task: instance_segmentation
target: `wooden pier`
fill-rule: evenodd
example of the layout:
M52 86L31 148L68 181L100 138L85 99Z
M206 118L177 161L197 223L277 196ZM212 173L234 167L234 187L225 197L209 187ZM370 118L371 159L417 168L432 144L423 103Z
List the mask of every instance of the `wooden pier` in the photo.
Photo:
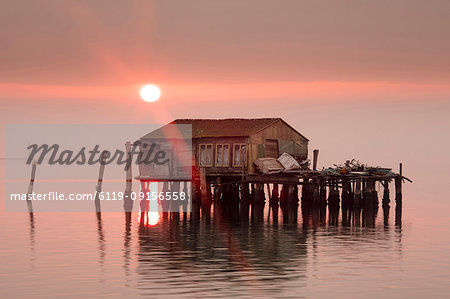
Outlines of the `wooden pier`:
M359 217L363 217L363 225L372 226L381 202L385 217L389 213L390 203L390 186L393 182L396 207L395 208L395 219L396 225L401 225L402 203L402 185L405 181L412 182L400 173L378 174L344 174L332 175L317 171L310 170L295 174L250 175L238 176L205 176L203 171L192 179L193 192L192 197L193 215L200 215L204 209L208 211L213 203L219 203L227 208L228 216L243 220L250 219L254 221L262 220L264 207L267 203L269 207L269 218L271 214L274 222L278 222L278 212L281 208L284 223L297 223L298 207L302 207L302 213L307 215L313 211L324 211L327 205L329 209L329 223L337 223L338 210L342 209L342 219L357 225L361 224ZM206 192L203 187L207 185Z
M402 203L402 184L406 181L413 182L399 173L381 175L347 174L331 175L320 172L321 171L303 171L299 174L245 175L243 181L241 176L211 176L207 177L200 172L198 177L193 177L194 193L194 198L200 198L209 196L203 191L206 185L214 189L210 193L214 200L219 200L225 197L227 192L239 195L240 200L244 200L248 192L252 192L256 194L267 192L269 199L273 201L277 199L298 202L300 192L302 204L333 204L352 205L379 204L379 196L375 188L377 182L383 188L382 201L384 205L389 204L390 200L390 183L394 182L395 194L395 201L398 205Z

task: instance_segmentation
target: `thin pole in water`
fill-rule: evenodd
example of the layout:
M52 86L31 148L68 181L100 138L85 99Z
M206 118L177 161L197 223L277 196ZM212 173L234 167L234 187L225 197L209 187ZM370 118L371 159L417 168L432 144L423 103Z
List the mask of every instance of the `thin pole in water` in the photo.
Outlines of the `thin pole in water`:
M99 213L101 212L100 198L100 194L102 190L102 184L104 172L105 165L105 161L107 153L106 151L103 151L101 155L100 161L100 165L98 178L98 182L96 188L95 204L96 212Z
M26 196L28 211L31 213L33 213L32 202L30 198L29 198L33 191L34 184L36 171L37 166L37 162L35 161L33 161L32 165L32 169L31 174L30 181L27 192L27 198Z
M131 142L127 141L125 145L126 149L127 164L126 165L126 186L124 194L124 208L125 212L131 212L133 208L133 201L131 197L132 189L132 165L131 146Z

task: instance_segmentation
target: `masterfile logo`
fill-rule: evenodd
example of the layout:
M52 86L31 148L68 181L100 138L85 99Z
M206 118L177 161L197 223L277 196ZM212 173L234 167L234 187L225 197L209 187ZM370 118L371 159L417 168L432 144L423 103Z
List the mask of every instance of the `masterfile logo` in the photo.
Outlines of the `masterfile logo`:
M191 125L174 125L175 136L160 136L150 139L148 134L158 129L162 124L149 124L129 125L110 124L88 125L84 124L42 125L30 125L7 125L5 133L5 205L7 211L26 211L32 203L34 211L92 211L94 206L98 208L101 201L101 211L122 211L126 201L135 210L177 212L181 206L185 212L190 209L192 168L192 150ZM140 202L133 206L130 202Z

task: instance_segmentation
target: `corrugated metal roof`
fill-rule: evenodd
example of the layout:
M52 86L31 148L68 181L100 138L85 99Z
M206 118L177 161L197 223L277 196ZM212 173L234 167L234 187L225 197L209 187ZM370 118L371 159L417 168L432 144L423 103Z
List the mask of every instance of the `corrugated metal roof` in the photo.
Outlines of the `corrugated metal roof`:
M251 135L279 121L283 122L303 137L301 134L280 118L263 118L253 119L231 118L229 119L177 119L168 124L183 125L187 124L192 126L192 138L221 137L246 137ZM155 138L156 135L162 135L160 131L164 131L164 127L161 128L150 133L142 138ZM163 134L167 136L167 132Z

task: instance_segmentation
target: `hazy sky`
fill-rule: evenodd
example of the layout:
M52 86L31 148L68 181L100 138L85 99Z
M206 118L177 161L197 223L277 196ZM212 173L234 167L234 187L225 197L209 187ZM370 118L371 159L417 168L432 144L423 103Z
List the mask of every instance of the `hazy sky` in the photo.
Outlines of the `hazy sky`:
M205 117L282 117L311 140L311 148L318 146L321 150L320 161L331 162L355 157L379 159L390 166L407 156L413 164L417 154L439 161L450 147L447 140L450 106L450 0L418 1L414 0L340 1L335 0L311 1L211 0L117 1L107 0L83 1L1 0L0 5L0 123L164 123L175 118ZM146 82L158 84L164 94L156 103L145 103L138 98L139 87Z
M113 85L134 84L152 80L162 84L182 84L187 83L315 81L376 81L450 84L450 40L447 33L450 23L450 2L446 0L420 1L412 0L398 1L316 1L288 0L266 1L255 0L229 1L199 0L183 1L115 1L107 0L85 1L3 1L0 10L0 37L2 41L0 52L0 82L54 85Z

